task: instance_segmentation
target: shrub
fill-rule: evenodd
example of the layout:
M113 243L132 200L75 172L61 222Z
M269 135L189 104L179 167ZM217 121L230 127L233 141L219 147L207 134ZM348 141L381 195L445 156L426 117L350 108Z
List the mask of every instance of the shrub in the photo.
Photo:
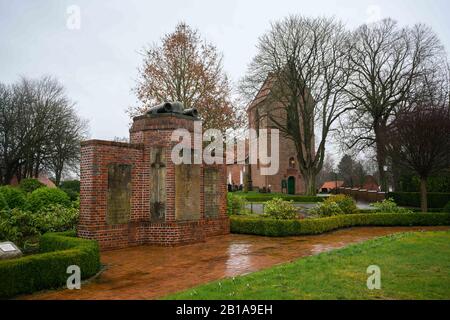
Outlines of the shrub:
M294 206L292 201L285 201L280 198L275 198L265 203L264 212L268 217L279 220L283 220L294 219L298 217L298 209Z
M310 214L320 217L327 217L339 215L345 214L344 213L336 202L331 202L327 201L309 210Z
M4 210L8 210L9 208L8 204L3 194L1 192L0 194L0 211Z
M61 183L60 189L66 193L69 197L71 201L75 201L79 198L80 190L80 181L76 180L72 180L74 181L65 181Z
M344 195L340 194L342 195L335 195L328 198L323 202L334 202L337 204L344 214L353 214L357 212L358 210L356 204L354 200L351 196Z
M242 215L247 213L247 211L245 207L246 205L246 200L242 197L235 195L232 193L227 193L227 211L228 215Z
M58 232L71 230L75 230L78 220L79 210L75 208L67 208L60 205L50 205L35 213L18 209L0 211L0 240L5 240L14 242L21 248L26 250L33 247L37 242L40 235L49 232Z
M77 193L80 193L80 181L78 180L73 180L69 181L63 181L60 186L61 189L66 190L70 190Z
M373 213L371 214L363 214L341 215L324 218L297 220L281 220L245 217L230 217L231 233L258 235L276 237L290 236L311 235L320 234L342 228L360 226L446 226L450 225L450 214L446 213L422 213L400 214Z
M310 210L311 214L322 217L327 217L339 215L344 214L353 214L358 212L358 210L355 201L350 196L342 195L334 195L326 199L320 204L316 207Z
M78 221L79 215L79 210L75 208L67 208L63 206L59 205L51 205L42 209L36 213L36 225L38 229L41 233L52 232L60 232L72 230L75 230Z
M2 186L4 187L0 187L0 192L3 196L7 203L9 208L11 209L18 208L22 209L26 209L28 205L26 197L26 194L21 190L20 189L9 186Z
M275 198L280 198L287 201L293 201L297 203L311 203L322 202L324 199L324 197L306 196L294 196L290 195L274 194L261 194L255 195L251 194L249 195L242 195L247 201L252 202L264 202L272 200Z
M72 237L74 233L64 233L62 234L47 234L41 237L40 244L41 254L33 255L11 260L0 261L0 298L10 298L20 294L27 294L46 289L55 289L61 287L66 284L68 275L66 272L68 267L72 265L76 265L80 267L82 280L93 276L99 272L101 266L98 245L96 241L86 240Z
M71 203L70 199L65 192L61 191L63 190L49 188L45 187L46 188L41 188L36 190L30 194L29 199L29 203L30 209L34 212L40 211L42 209L50 205L60 205L66 207L70 207Z
M34 216L32 213L15 208L11 210L4 210L0 212L0 240L12 241L16 244L21 248L25 248L32 243L37 241L37 237L39 236L39 232L36 226L36 221Z
M397 206L393 199L386 199L381 202L377 202L372 204L371 206L375 208L376 212L385 213L412 213L413 211L408 209Z
M40 188L45 187L45 185L38 180L36 179L24 179L20 182L19 187L22 191L23 191L27 193L31 193L36 190Z
M442 212L446 213L450 213L450 200L443 209Z
M420 193L416 193L410 192L412 193L402 192L394 192L388 194L388 197L393 199L397 204L401 206L414 207L420 208ZM432 193L427 193L428 207L431 208L443 208L450 200L450 193Z

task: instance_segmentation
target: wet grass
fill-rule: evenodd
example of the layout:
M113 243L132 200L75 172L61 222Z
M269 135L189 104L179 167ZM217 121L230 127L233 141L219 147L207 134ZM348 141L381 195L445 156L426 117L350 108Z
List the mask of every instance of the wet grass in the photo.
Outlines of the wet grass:
M271 299L275 300L304 299L349 299L353 300L368 299L399 299L403 300L436 299L450 299L450 232L420 232L398 234L380 238L326 253L301 259L295 262L278 266L244 276L213 282L168 297L165 299ZM367 289L367 268L373 264L381 268L381 290L371 290Z

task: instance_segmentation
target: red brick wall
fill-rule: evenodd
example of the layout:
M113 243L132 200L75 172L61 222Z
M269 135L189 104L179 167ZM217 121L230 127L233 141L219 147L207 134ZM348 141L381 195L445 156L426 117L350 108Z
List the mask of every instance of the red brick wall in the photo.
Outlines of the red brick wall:
M131 144L94 140L82 142L81 179L79 236L84 238L95 239L99 242L101 249L112 249L145 244L170 245L176 245L202 241L207 237L229 233L229 221L226 211L226 194L227 190L226 179L226 165L215 165L220 173L217 187L220 191L219 208L219 215L214 218L205 219L203 189L203 164L201 169L200 219L196 221L176 221L175 214L175 166L171 160L171 149L177 142L170 142L173 129L184 128L193 133L194 120L181 116L164 115L156 117L136 117L130 132ZM127 164L132 166L132 181L131 212L129 222L124 224L110 225L106 222L107 208L108 176L108 168L109 164ZM152 223L150 211L150 196L152 184L150 177L150 149L157 146L166 148L166 213L165 222Z

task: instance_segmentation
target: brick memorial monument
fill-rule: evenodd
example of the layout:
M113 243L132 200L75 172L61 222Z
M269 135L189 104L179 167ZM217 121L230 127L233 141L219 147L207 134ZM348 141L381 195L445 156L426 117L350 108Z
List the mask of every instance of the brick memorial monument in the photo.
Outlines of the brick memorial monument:
M179 103L165 103L150 110L147 114L134 118L130 133L130 143L94 140L83 142L81 148L81 173L80 218L77 232L80 237L97 240L101 249L113 249L147 244L164 245L178 245L203 241L209 236L229 234L229 221L226 211L226 164L206 165L203 161L198 164L174 164L171 158L172 148L179 143L171 139L173 131L177 129L185 129L194 136L194 125L198 120L195 109L183 111ZM203 151L195 149L197 144L193 140L190 147L191 154Z

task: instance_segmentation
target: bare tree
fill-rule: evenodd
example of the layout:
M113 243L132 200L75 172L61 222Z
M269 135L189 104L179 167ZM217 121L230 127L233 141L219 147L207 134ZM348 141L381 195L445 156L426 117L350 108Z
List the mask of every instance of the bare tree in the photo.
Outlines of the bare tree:
M438 57L443 57L443 48L438 38L431 29L423 25L416 25L411 28L400 28L396 22L389 18L378 23L362 26L353 33L352 38L354 40L351 52L352 74L348 93L355 108L353 113L343 123L343 138L348 148L356 148L362 150L368 147L375 148L381 185L386 186L386 175L385 170L387 153L386 152L388 126L395 114L409 105L408 103L424 77L431 74L430 70Z
M283 136L293 141L296 150L299 169L305 181L305 189L307 194L311 195L316 193L316 176L321 171L325 156L326 140L336 120L350 108L346 100L345 91L349 78L348 46L349 36L343 24L333 19L321 18L312 19L299 16L291 16L271 25L271 30L259 39L258 52L250 65L248 74L243 80L241 86L242 92L249 98L254 96L266 81L272 82L270 99L275 107L260 113L260 117L268 119L272 127L279 129Z
M36 177L44 170L48 170L54 173L56 177L60 177L63 165L78 161L79 143L86 126L75 114L74 105L68 98L63 87L56 79L49 77L43 77L37 81L24 78L10 86L0 84L0 138L1 184L9 184L14 176L19 180L26 178ZM54 166L54 163L59 161L59 166Z
M166 35L161 39L162 45L155 44L145 52L143 65L139 72L139 77L135 92L143 105L129 109L130 116L142 114L150 107L165 101L179 101L183 103L185 108L197 108L203 120L205 129L213 128L224 131L231 128L236 128L239 119L237 109L231 98L231 87L227 76L223 69L222 57L215 46L201 39L198 31L183 23L179 23L174 32Z
M421 206L422 212L427 212L428 208L427 201L427 180L429 176L450 167L450 110L448 106L438 106L420 105L411 110L399 113L393 123L389 132L389 153L399 161L399 162L415 172L420 178Z

